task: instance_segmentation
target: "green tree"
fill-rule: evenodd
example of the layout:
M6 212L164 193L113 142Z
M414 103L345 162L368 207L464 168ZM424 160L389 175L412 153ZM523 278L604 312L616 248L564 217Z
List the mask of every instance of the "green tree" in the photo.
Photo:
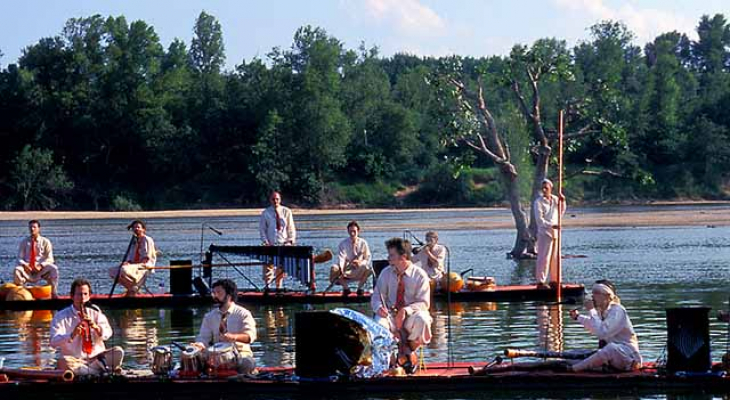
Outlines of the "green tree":
M54 209L58 204L58 197L70 190L74 185L67 177L61 165L55 165L53 158L53 150L35 149L30 146L25 146L9 164L10 173L9 182L12 192L11 200L8 205L12 208L18 207L24 210L39 209Z

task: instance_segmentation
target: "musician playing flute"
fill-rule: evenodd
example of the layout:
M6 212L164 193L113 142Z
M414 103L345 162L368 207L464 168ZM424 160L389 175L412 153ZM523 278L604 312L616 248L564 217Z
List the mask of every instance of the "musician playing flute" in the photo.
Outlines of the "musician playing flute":
M273 191L269 198L271 205L262 212L260 218L259 227L260 237L264 246L278 246L295 245L296 241L296 229L291 210L281 204L281 195L278 191ZM263 277L265 285L265 290L268 290L271 282L275 280L277 290L281 288L285 275L282 266L266 265L263 268Z
M438 286L440 284L445 272L446 248L438 243L439 237L437 231L428 231L425 236L426 244L420 248L418 252L413 255L413 262L425 270L430 279Z
M614 285L609 280L598 280L592 288L592 300L586 299L584 305L589 315L582 315L576 310L571 310L570 315L572 319L576 320L590 332L598 337L601 348L590 357L571 366L573 371L596 370L600 371L607 367L614 370L627 371L639 369L643 363L639 350L637 336L626 310L621 304Z
M372 272L370 265L372 256L367 242L359 236L360 231L360 227L357 221L352 221L347 224L348 237L341 242L338 247L338 262L330 267L330 283L343 286L343 296L347 296L351 293L349 286L350 282L357 282L357 288L356 294L361 297L364 293L363 290L366 283Z
M250 345L257 339L256 324L251 312L234 302L237 297L237 284L231 279L222 279L213 283L212 292L212 300L217 307L204 316L196 342L192 345L201 350L205 350L207 346L222 342L234 343L238 352L238 372L242 374L251 373L255 368L255 362Z
M64 370L71 370L77 375L95 375L107 372L117 372L121 368L124 351L119 345L106 350L104 342L112 336L113 332L107 318L97 306L87 305L92 291L91 284L86 279L78 278L72 282L70 292L72 299L72 305L56 313L51 323L50 334L50 346L58 349L61 355L57 364L57 369Z
M136 296L143 285L148 273L154 273L154 269L150 269L156 265L157 254L154 241L151 237L146 235L146 224L140 220L136 220L128 225L127 229L132 231L133 235L132 244L121 266L109 268L109 276L114 279L118 276L118 283L122 285L126 290L126 295L131 297Z
M536 245L537 257L535 269L535 277L538 288L549 288L548 279L552 282L557 283L557 257L561 256L555 249L554 243L557 241L560 234L558 223L558 213L564 215L566 208L565 197L560 193L560 198L552 194L553 184L549 179L543 179L541 187L541 195L536 198L534 202L534 217L536 221L537 227Z
M430 288L429 279L425 271L411 262L411 243L403 238L393 238L385 242L388 252L388 260L390 264L380 273L371 298L371 305L375 314L375 321L389 329L400 342L399 349L399 361L408 374L414 373L418 365L417 349L421 346L430 342L432 318L429 312L430 304Z
M30 235L22 240L19 245L18 258L18 264L14 270L14 284L21 286L29 282L34 284L43 278L51 287L51 294L54 299L58 297L57 291L58 279L58 268L54 263L53 249L51 241L41 235L41 223L37 220L31 220L28 224Z

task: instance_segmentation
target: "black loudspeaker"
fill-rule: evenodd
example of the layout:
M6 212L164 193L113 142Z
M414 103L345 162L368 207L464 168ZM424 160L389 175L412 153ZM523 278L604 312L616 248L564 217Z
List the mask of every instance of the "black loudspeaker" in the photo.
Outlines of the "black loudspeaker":
M327 378L333 376L349 376L351 368L359 363L370 343L367 331L356 322L338 315L324 311L300 312L295 315L295 336L296 364L295 371L297 376L307 378Z
M171 260L170 264L173 268L170 269L170 293L174 295L189 295L193 293L192 288L192 260Z
M667 370L672 371L707 372L711 367L711 357L708 314L711 308L707 307L695 307L691 308L671 308L666 310L667 322Z

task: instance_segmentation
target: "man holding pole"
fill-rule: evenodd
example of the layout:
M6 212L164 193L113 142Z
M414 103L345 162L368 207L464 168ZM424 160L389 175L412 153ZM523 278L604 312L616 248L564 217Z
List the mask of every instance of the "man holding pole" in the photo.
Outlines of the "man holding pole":
M153 238L146 235L146 226L144 222L140 220L135 220L126 228L133 231L133 237L123 262L120 266L109 268L109 276L114 279L118 279L118 283L127 289L126 296L136 296L147 277L148 269L153 272L151 268L155 266L157 255Z
M560 193L560 198L552 194L553 184L549 179L544 179L541 188L541 195L536 198L534 204L535 219L537 226L536 246L537 250L537 256L535 272L535 277L538 288L549 288L548 279L548 274L551 282L558 282L558 270L557 263L560 256L560 252L557 245L559 240L560 231L559 220L559 216L565 215L566 207L565 197Z

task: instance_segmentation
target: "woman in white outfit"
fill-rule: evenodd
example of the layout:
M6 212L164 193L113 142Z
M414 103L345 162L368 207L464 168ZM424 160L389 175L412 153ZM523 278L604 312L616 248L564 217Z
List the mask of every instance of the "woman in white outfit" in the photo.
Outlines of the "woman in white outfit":
M571 318L578 321L590 332L598 337L601 348L588 358L577 363L572 366L572 371L596 370L600 371L607 367L621 371L631 371L641 368L642 360L639 350L637 337L630 319L625 308L620 304L620 300L616 294L615 286L607 280L598 280L592 288L592 301L588 298L584 304L589 315L581 315L576 309L570 312Z

